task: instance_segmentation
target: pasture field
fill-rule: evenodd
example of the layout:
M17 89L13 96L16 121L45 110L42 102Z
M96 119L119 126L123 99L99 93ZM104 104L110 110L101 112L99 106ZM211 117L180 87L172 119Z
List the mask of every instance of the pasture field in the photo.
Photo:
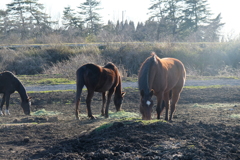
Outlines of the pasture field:
M86 107L85 103L86 93L86 89L83 92L80 109L81 111L81 120L77 121L74 114L75 104L74 105L75 91L39 92L30 92L29 94L32 98L32 116L25 116L20 106L20 97L16 92L11 96L10 103L10 116L4 116L0 117L0 159L108 159L209 159L240 159L240 100L239 95L240 91L240 87L222 86L223 87L189 88L184 88L177 106L173 122L167 122L162 119L156 120L155 109L153 115L153 120L149 121L142 121L139 111L139 93L137 89L131 88L122 89L128 93L126 93L121 112L115 114L115 110L112 100L110 106L110 118L106 119L100 116L101 106L101 94L95 93L92 103L92 108L93 114L97 116L97 120L91 120L86 117ZM153 102L156 104L155 97Z

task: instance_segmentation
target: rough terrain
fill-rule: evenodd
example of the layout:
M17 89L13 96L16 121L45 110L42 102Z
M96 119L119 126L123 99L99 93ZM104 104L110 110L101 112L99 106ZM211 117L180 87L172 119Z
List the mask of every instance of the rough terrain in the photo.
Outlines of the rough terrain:
M184 89L181 95L174 118L173 122L156 121L156 123L146 124L138 119L117 119L111 118L107 119L99 117L97 120L91 120L82 114L81 121L74 120L74 102L75 92L71 91L38 93L29 93L33 100L32 105L32 112L43 109L60 113L52 116L25 116L20 106L20 99L18 93L11 95L10 110L11 115L0 117L0 159L208 159L240 159L240 128L239 124L240 120L238 116L240 113L240 86L229 86L218 88L194 89ZM137 89L132 88L124 89L127 93L124 100L123 109L126 112L132 112L139 113L139 93ZM101 94L96 93L93 99L92 108L94 115L99 115L101 108ZM84 91L82 97L81 109L82 113L86 113L86 107L85 103L86 91ZM95 129L103 124L111 122L112 126L101 129ZM110 110L114 112L114 107L112 101ZM153 111L153 119L156 119L155 110Z

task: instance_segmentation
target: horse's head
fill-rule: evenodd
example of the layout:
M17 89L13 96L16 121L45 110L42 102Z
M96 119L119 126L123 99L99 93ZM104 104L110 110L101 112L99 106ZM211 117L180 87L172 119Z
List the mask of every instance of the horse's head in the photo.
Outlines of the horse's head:
M115 94L114 99L114 103L117 111L120 111L121 109L122 101L123 103L123 98L126 93L127 92L121 92L121 94Z
M31 99L31 97L28 97L27 100L23 101L22 100L21 106L23 109L25 115L30 115Z
M149 93L145 93L142 89L140 92L141 96L140 108L140 112L142 115L142 119L145 120L151 120L151 115L153 104L152 95L153 97L153 91L152 89Z

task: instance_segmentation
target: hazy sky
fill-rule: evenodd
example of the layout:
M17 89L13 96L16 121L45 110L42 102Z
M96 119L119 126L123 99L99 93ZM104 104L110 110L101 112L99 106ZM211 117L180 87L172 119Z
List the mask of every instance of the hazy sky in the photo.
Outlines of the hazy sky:
M103 22L107 22L107 20L111 20L115 22L118 20L122 20L122 12L124 16L124 19L131 20L135 22L144 21L150 16L147 15L148 11L148 7L150 6L150 0L101 0L101 7L102 9L100 13L103 18ZM220 13L222 14L222 22L226 23L224 28L222 30L225 35L240 35L240 22L239 18L240 12L239 5L240 7L240 0L208 0L209 6L215 17ZM40 0L37 2L44 4L45 8L45 12L50 15L54 19L60 19L62 14L63 8L69 6L74 9L86 0L68 0L64 1L58 0ZM13 0L0 0L0 9L4 8L6 4L11 2Z

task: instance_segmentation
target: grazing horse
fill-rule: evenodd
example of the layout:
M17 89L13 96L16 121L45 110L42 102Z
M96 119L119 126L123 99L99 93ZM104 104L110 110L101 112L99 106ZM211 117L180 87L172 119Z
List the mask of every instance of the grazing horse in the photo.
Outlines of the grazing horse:
M17 77L13 75L14 74L8 71L3 71L5 72L0 73L0 93L4 94L3 95L2 100L0 107L0 115L10 114L9 111L9 103L10 95L16 91L20 94L21 100L21 106L23 110L26 115L30 115L30 110L31 104L30 99L32 98L28 97L28 96L25 89L23 85ZM3 110L4 109L2 109L5 102L6 102L6 110L4 114Z
M186 72L184 66L182 62L176 59L172 58L163 58L161 59L153 52L151 56L146 59L141 66L138 77L138 84L140 92L141 98L140 107L140 111L142 115L143 120L151 120L151 115L153 104L152 96L155 95L157 98L157 109L156 107L157 115L157 119L160 119L160 115L161 115L164 108L166 109L165 120L172 120L173 115L175 110L175 106L178 101L183 87L185 83L186 76ZM172 100L171 104L171 108L170 119L168 111L169 110L170 100Z
M108 111L111 98L112 94L115 93L114 98L114 103L117 111L120 111L123 99L125 92L122 92L121 83L121 77L119 72L117 68L113 63L109 62L108 64L104 66L104 67L93 64L86 64L82 66L78 69L76 73L77 79L76 86L77 84L76 103L76 109L75 116L76 114L76 119L79 119L79 104L82 91L82 89L85 85L87 89L88 92L86 100L88 116L92 119L96 119L95 118L92 114L91 107L91 100L94 94L94 92L98 92L102 93L102 108L101 112L103 116L108 119ZM108 90L107 98L107 102L106 107L104 112L104 108L106 101L106 93Z

